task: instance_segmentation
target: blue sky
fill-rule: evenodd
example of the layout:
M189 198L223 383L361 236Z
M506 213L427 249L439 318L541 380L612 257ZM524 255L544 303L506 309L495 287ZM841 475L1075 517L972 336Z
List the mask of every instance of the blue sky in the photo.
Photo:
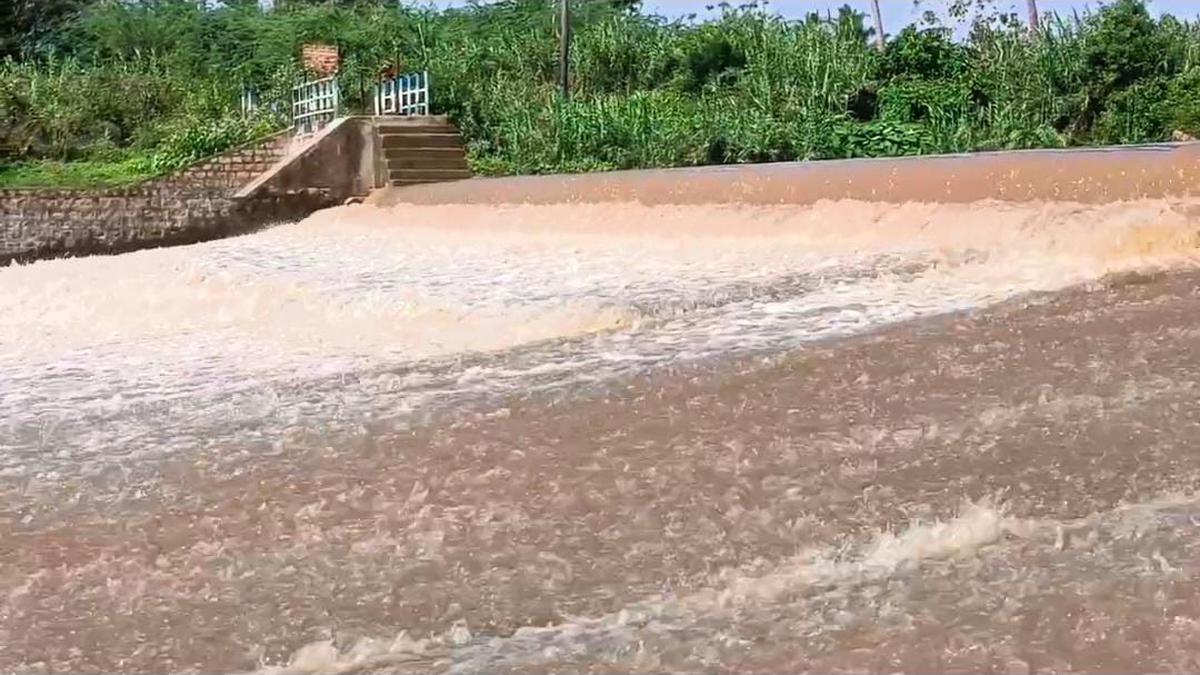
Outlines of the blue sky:
M923 0L921 8L914 8L913 0L881 0L880 4L885 20L885 26L904 25L918 20L925 7L946 6L945 0ZM852 0L840 2L831 2L804 0L776 0L768 5L786 15L800 16L815 8L823 11L828 8L849 4L865 12L869 10L869 0ZM1151 0L1148 4L1155 13L1171 13L1181 17L1193 17L1200 13L1200 4L1194 0ZM1075 10L1081 11L1089 7L1094 8L1103 3L1093 0L1087 1L1073 0L1038 0L1039 10L1044 13L1055 12L1069 14ZM702 7L708 3L691 0L652 0L646 4L665 14L697 11L686 7ZM1000 9L1018 12L1023 18L1026 10L1025 0L996 0L995 6Z
M789 17L798 17L815 10L823 12L847 4L867 12L869 8L869 0L771 0L769 7ZM644 0L644 5L647 10L673 17L695 13L701 16L707 15L706 6L715 4L721 0ZM922 8L915 9L913 0L879 0L888 32L894 32L896 27L905 25L919 19ZM1193 18L1200 14L1200 3L1195 0L1150 0L1148 4L1155 13L1171 13L1182 18ZM1039 9L1044 13L1056 12L1069 14L1073 10L1082 10L1090 6L1094 8L1103 3L1096 0L1038 0ZM996 0L995 4L1002 9L1012 9L1024 16L1026 0ZM922 0L922 6L945 6L945 0ZM437 5L462 4L461 0L434 0ZM740 0L729 0L731 4L739 4Z

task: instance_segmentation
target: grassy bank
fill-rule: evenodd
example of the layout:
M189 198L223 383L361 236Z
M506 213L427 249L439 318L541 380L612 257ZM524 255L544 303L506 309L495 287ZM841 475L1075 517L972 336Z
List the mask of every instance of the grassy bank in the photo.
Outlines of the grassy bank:
M72 161L44 160L14 162L0 167L0 187L9 188L52 187L112 187L129 185L154 177L157 173L147 170L145 158L140 157L123 159L87 159Z
M453 115L465 133L475 171L490 175L1145 142L1169 139L1173 132L1200 133L1200 29L1172 18L1154 19L1137 0L1121 0L1082 18L1051 19L1036 36L1011 23L977 23L967 40L952 41L946 28L905 28L880 53L872 48L861 17L851 12L790 22L752 8L727 11L717 20L697 24L642 15L610 0L578 2L573 55L573 97L563 101L557 89L557 42L553 8L545 0L518 0L443 12L367 1L316 5L293 0L266 14L251 2L230 2L211 10L185 0L161 0L152 4L93 2L76 18L24 46L23 57L0 64L0 147L5 147L0 184L58 179L65 182L152 175L235 144L283 122L270 108L284 110L298 44L312 40L335 41L345 52L343 87L350 106L363 106L369 83L386 67L432 71L435 110ZM258 91L266 111L244 121L235 108L244 84ZM100 169L116 156L123 169Z

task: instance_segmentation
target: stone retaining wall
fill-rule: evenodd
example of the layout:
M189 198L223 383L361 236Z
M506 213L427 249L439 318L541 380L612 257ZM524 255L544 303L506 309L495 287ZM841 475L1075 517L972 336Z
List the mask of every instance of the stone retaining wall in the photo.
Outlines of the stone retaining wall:
M188 168L178 173L154 182L161 185L168 184L191 190L211 189L233 194L240 188L270 168L287 154L289 136L284 133L228 152Z
M236 191L279 161L287 151L287 136L281 134L218 156L173 175L129 187L91 190L63 189L0 189L0 263L60 256L119 252L142 248L195 242L252 230L269 222L301 217L328 204L328 198L319 191L236 199Z

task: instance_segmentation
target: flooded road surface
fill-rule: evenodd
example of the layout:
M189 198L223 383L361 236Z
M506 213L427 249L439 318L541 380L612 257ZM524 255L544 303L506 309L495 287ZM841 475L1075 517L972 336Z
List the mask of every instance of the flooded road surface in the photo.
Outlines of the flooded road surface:
M1107 205L822 203L809 207L485 206L345 207L244 238L117 257L54 261L0 271L0 672L505 672L981 670L1197 670L1200 651L1200 498L1194 497L1200 424L1195 204L1150 200Z

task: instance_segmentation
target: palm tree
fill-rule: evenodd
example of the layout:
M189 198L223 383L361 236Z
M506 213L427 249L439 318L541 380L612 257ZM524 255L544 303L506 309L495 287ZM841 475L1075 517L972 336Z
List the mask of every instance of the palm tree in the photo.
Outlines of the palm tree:
M1031 32L1035 32L1039 29L1040 21L1036 0L1027 0L1028 14L1028 25Z
M879 0L872 0L871 3L875 29L875 35L876 47L882 51L885 46L885 39L882 18L880 9Z

